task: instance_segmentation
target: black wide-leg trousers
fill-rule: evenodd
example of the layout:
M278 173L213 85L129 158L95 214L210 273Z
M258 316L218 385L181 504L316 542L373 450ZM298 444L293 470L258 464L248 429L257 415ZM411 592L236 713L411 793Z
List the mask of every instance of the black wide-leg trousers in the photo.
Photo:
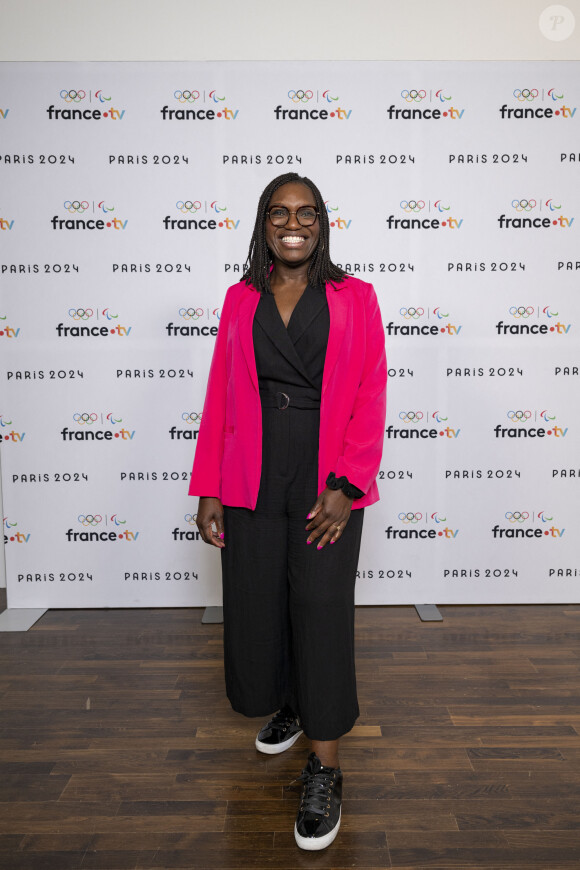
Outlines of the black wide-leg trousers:
M227 693L233 709L247 716L268 716L287 703L300 715L306 735L313 740L334 740L350 730L359 714L354 659L354 591L364 509L354 509L337 543L317 549L318 540L307 546L307 516L318 496L317 485L319 410L263 408L262 476L256 510L224 506L224 547L221 551L223 580L225 676Z

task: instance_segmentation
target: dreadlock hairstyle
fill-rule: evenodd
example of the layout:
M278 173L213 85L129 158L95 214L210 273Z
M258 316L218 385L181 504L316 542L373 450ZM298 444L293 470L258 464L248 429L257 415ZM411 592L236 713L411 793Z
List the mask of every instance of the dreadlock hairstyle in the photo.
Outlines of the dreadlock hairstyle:
M259 199L255 224L244 269L243 280L261 292L271 292L270 283L270 275L272 263L272 255L267 245L265 231L268 205L275 191L286 183L299 183L309 188L314 195L319 223L319 241L308 269L308 280L317 285L323 285L328 282L339 281L347 274L330 260L329 249L329 223L327 210L319 190L310 179L291 172L276 177L266 186Z

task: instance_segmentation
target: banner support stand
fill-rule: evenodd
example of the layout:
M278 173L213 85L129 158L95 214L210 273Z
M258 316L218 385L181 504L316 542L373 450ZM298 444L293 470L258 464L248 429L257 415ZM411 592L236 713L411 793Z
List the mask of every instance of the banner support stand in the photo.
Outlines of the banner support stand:
M223 606L207 606L205 609L201 620L202 624L219 624L223 623Z
M416 604L414 606L421 621L427 622L432 621L443 621L443 617L435 604L424 604L420 605Z

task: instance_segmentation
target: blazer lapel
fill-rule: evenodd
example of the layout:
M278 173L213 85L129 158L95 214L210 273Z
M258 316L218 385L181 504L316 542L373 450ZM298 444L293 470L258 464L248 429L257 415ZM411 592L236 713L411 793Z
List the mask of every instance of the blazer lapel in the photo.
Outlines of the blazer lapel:
M323 375L322 394L324 394L331 376L339 358L341 349L345 334L347 325L351 320L350 314L352 302L351 294L341 288L345 285L339 285L336 291L329 282L326 287L326 293L328 302L330 319L330 327L328 343Z
M267 336L277 349L291 364L298 371L310 382L309 377L278 311L274 297L270 294L265 294L257 308L255 317Z
M248 367L253 385L257 391L259 389L253 341L252 329L254 316L260 299L260 293L255 290L248 289L248 294L239 302L238 317L238 323L239 337L242 348Z

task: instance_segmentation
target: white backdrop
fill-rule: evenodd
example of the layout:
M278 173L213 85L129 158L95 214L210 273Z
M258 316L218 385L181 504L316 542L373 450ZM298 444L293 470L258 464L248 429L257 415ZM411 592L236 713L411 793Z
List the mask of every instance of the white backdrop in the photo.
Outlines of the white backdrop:
M5 64L0 98L0 240L2 387L0 429L9 607L41 607L202 605L220 603L219 556L199 541L194 520L196 502L185 495L213 341L225 288L241 277L259 192L274 175L290 170L313 177L327 199L335 262L376 285L385 324L390 375L385 450L380 477L381 503L367 510L357 596L360 603L577 601L580 564L575 543L578 527L578 269L578 65L573 63L305 62L297 63Z

